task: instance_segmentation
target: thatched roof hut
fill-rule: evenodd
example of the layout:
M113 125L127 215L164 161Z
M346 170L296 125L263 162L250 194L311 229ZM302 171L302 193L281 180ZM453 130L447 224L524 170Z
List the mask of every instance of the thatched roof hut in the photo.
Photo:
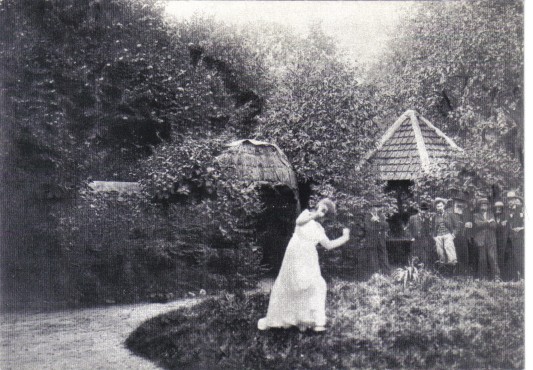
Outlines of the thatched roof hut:
M263 263L277 271L281 265L286 246L292 234L294 227L294 222L300 210L300 205L298 187L296 176L285 154L274 144L248 139L232 142L222 154L218 156L217 160L221 167L234 181L246 184L251 183L256 184L264 207L262 213L258 216L259 224L254 231L258 244L263 248Z
M232 177L239 181L260 183L272 185L285 185L291 188L297 196L298 187L296 176L286 156L277 145L251 139L244 139L230 143L225 151L216 158L218 162L225 171Z

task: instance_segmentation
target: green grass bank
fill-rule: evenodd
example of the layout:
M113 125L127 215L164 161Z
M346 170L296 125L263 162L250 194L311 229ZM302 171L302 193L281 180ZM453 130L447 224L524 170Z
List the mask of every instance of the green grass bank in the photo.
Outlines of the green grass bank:
M357 283L335 280L328 282L329 290L327 300L328 330L324 334L302 333L295 329L260 332L256 328L257 320L265 315L268 303L268 294L240 295L227 295L222 298L208 300L197 306L156 317L144 323L130 335L126 343L133 352L169 369L342 369L350 368L365 369L417 368L432 369L514 369L524 368L524 282L499 283L461 279L446 279L435 277L415 286L405 288L380 275L374 275L369 281Z

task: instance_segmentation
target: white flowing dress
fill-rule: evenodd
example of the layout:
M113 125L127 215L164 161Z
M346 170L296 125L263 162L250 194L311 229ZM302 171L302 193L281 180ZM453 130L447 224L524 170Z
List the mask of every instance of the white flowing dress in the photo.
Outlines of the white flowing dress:
M271 292L267 315L258 321L258 328L262 330L269 328L287 328L293 326L297 326L301 328L311 328L317 326L326 326L325 304L327 289L325 280L322 278L318 259L317 246L321 240L327 238L324 229L318 222L311 220L303 225L297 226L286 250L280 271L276 279ZM307 209L303 212L310 213Z

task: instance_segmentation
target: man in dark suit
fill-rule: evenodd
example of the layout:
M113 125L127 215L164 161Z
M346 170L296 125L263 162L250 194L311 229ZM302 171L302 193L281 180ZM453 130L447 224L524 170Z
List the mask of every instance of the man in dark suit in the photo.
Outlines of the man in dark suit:
M478 274L480 278L489 278L489 270L495 280L500 281L500 272L497 260L497 250L495 228L496 230L496 222L493 213L489 211L489 202L487 198L482 198L478 200L479 213L474 214L474 220L475 232L474 239L479 251L479 261Z
M410 257L418 257L420 262L424 263L425 267L435 260L431 258L434 252L434 241L431 234L431 219L429 213L429 206L427 202L421 202L417 214L410 216L407 227L408 232L411 239L411 246Z
M467 212L463 215L465 220L464 231L465 236L468 242L468 249L469 269L474 276L477 276L479 261L479 252L477 247L474 241L474 222L473 216L476 210L475 199L471 194L475 194L474 193L473 189L467 193L470 194L467 204Z
M512 273L511 276L512 279L522 279L524 276L524 217L523 202L521 196L520 198L514 190L507 193L507 198L509 207L508 220L508 227L510 246L509 266Z
M384 274L388 274L390 272L390 268L386 246L386 238L389 226L384 215L380 210L380 204L374 203L371 209L365 216L364 224L365 226L365 237L369 247L370 257L370 265L369 267L371 272L375 272L379 271Z
M494 205L494 216L496 224L495 232L496 236L497 254L497 261L499 269L500 269L501 277L506 280L509 276L509 270L507 264L509 258L508 243L509 236L507 224L507 216L504 211L504 203L500 201L496 201Z
M467 203L467 198L468 194L466 192L457 190L453 195L453 207L451 211L455 219L456 227L456 232L454 242L456 250L458 263L457 268L457 272L461 274L469 274L471 271L470 267L469 248L469 230L472 226L471 222L471 215Z

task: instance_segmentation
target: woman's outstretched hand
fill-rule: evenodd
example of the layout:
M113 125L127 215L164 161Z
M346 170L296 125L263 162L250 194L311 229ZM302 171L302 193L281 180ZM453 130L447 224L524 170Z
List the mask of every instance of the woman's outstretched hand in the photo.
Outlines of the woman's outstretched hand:
M333 240L328 239L324 234L324 239L319 242L325 249L330 250L341 246L349 241L350 231L348 228L344 228L342 234L342 236Z
M348 240L349 240L350 234L350 229L348 228L344 228L343 231L343 237L344 237Z

